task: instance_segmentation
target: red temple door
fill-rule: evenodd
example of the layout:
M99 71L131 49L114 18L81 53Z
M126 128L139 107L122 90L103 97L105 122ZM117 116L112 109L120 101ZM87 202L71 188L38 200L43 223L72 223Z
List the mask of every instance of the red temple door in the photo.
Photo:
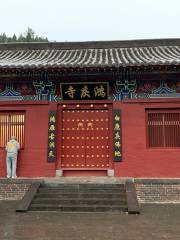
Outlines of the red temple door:
M109 135L110 137L109 118L109 110L93 110L63 110L62 115L63 120L62 123L62 134L61 159L61 166L65 168L109 168L110 150L110 142Z

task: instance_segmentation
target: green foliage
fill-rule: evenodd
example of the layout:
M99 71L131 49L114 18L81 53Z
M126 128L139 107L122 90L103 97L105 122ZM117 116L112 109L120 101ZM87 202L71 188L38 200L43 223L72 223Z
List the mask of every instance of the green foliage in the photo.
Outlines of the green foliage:
M0 34L0 43L8 43L12 42L10 43L19 42L49 42L48 38L40 37L36 35L34 30L33 29L28 27L25 33L23 34L21 33L17 38L16 34L12 34L14 35L11 37L7 36L6 33Z

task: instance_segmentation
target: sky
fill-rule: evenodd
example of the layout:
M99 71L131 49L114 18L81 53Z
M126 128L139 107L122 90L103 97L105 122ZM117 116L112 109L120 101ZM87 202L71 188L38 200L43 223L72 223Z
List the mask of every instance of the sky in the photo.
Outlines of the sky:
M180 38L180 0L0 0L0 34L4 32L10 36L14 34L18 35L25 32L28 27L32 28L39 36L47 37L51 41L82 41L115 40L142 39L165 38Z

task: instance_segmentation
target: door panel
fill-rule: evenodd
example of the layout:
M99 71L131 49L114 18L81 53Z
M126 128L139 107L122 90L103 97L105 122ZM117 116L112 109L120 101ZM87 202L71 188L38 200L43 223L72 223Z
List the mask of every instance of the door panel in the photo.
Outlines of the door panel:
M62 115L63 120L62 123L62 133L61 160L61 166L68 168L103 168L109 166L109 160L110 156L109 151L109 136L110 132L109 129L109 125L108 110L63 110Z
M86 135L86 162L87 166L94 167L108 167L109 165L109 148L106 147L109 146L109 126L108 111L106 110L90 110L88 114L88 121L93 124L91 128L87 128Z
M62 155L61 154L62 162L62 166L67 167L73 167L71 168L78 167L85 167L85 130L84 126L83 121L84 116L83 116L82 112L78 111L79 112L72 110L66 110L68 111L63 111L62 115L63 121L62 128L63 132L62 143L62 151L61 149Z

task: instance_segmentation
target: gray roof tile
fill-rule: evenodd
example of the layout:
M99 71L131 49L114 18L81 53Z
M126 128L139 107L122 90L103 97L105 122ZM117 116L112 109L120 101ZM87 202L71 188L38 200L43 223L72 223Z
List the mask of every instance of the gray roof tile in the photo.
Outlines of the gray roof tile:
M64 43L30 44L0 44L0 68L50 68L86 67L111 67L132 66L155 65L163 65L180 64L180 40L176 39L172 40L155 40L133 41L128 41L125 45L125 41L119 42L101 42L95 42L79 43Z

